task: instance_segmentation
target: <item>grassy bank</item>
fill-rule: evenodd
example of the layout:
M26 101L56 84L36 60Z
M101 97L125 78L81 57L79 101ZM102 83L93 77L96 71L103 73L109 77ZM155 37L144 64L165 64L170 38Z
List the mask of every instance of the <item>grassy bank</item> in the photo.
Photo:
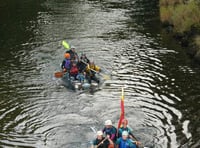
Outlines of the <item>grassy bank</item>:
M183 38L188 40L186 41L192 44L191 45L195 46L196 49L194 55L194 57L198 50L199 54L200 52L200 1L198 0L160 0L160 19L163 24L168 27L170 26L170 31L177 34L184 36ZM200 55L199 57L199 62L200 60Z
M186 31L190 31L191 27L199 27L200 25L200 8L196 0L191 0L187 2L182 0L160 0L160 17L162 22L166 22L171 24L174 26L174 30L177 32L178 32L182 33Z

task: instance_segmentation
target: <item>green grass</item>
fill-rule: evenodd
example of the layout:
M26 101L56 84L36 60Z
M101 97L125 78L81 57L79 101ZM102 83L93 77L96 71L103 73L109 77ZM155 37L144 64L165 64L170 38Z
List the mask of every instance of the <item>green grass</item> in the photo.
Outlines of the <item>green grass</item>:
M160 0L160 18L162 22L169 22L169 23L174 25L174 31L177 32L184 33L182 32L189 31L191 28L191 26L199 26L200 22L200 7L196 2L195 0L191 0L184 4L182 0Z

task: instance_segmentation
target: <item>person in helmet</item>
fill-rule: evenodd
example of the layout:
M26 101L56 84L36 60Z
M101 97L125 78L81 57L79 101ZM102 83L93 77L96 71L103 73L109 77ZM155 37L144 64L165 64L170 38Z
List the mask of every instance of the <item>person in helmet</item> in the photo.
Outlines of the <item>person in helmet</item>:
M114 144L110 138L109 136L105 137L103 137L103 132L102 131L98 131L97 133L97 137L92 143L92 147L90 148L97 148L95 147L102 148L114 148Z
M80 58L77 64L78 67L80 72L85 71L86 68L90 61L86 56L86 55L82 53Z
M89 83L91 84L92 79L93 80L98 83L101 81L96 77L96 73L101 71L100 67L98 67L98 66L93 63L95 62L89 62L89 63L86 68L86 77Z
M116 141L117 137L116 138L117 134L116 136L117 132L117 129L112 125L112 121L110 120L106 120L105 122L105 126L102 131L104 131L102 132L106 134L104 135L109 135L111 140L114 142Z
M70 70L71 66L70 55L69 53L65 53L64 55L64 59L61 65L61 68L64 70L62 71L66 71L65 72Z
M128 120L127 119L123 119L122 122L122 127L118 129L118 138L122 137L122 134L125 130L128 134L128 137L132 139L132 140L136 140L136 143L137 145L141 143L137 140L137 139L132 133L132 129L128 127Z
M137 148L135 144L134 144L132 140L129 139L129 133L127 131L123 131L122 133L122 137L118 138L116 142L116 148Z
M73 46L69 49L71 50L67 50L66 53L69 53L71 58L72 59L76 61L77 59L78 61L78 57L79 59L77 52L76 54L75 47Z

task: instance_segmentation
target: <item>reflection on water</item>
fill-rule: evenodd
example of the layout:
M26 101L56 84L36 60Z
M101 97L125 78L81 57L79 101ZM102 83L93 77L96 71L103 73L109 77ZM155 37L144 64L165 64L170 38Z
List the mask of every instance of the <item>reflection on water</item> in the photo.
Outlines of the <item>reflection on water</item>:
M125 114L128 119L136 137L142 141L143 145L152 146L158 148L175 147L197 147L199 143L199 105L198 101L199 95L199 68L192 64L180 47L161 30L158 19L157 1L121 0L112 0L56 1L49 0L37 2L29 0L17 2L8 1L0 5L1 18L0 27L0 33L4 35L0 37L1 48L0 65L0 146L5 147L62 147L88 147L95 135L91 127L101 129L105 120L110 118L116 126L120 112L119 108L121 87L125 87ZM108 73L112 74L112 79L105 82L102 90L93 94L73 92L62 86L61 80L53 78L53 73L60 70L59 65L62 60L62 56L65 50L60 44L64 38L77 48L78 53L84 52Z

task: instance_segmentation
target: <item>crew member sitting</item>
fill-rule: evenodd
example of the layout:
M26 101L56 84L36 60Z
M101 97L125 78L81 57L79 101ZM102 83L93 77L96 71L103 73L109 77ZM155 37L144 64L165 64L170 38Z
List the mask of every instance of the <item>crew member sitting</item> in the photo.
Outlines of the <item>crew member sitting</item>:
M91 84L92 79L93 80L98 83L100 82L98 78L97 78L95 74L96 74L96 73L101 71L100 67L98 67L98 66L93 63L95 62L91 62L87 65L86 70L86 77L89 83Z
M75 80L78 74L78 68L76 64L77 63L72 63L72 65L70 71L70 76L74 78Z
M137 148L135 144L134 145L133 141L128 138L129 135L127 131L123 131L122 133L122 137L118 138L116 142L116 148Z
M64 56L65 59L63 61L61 67L62 68L64 72L68 72L69 71L71 67L70 54L69 53L65 53Z
M107 138L103 137L103 132L102 131L98 131L97 134L97 138L93 141L92 146L91 148L114 148L114 144L112 140L111 140L109 136L105 137Z

